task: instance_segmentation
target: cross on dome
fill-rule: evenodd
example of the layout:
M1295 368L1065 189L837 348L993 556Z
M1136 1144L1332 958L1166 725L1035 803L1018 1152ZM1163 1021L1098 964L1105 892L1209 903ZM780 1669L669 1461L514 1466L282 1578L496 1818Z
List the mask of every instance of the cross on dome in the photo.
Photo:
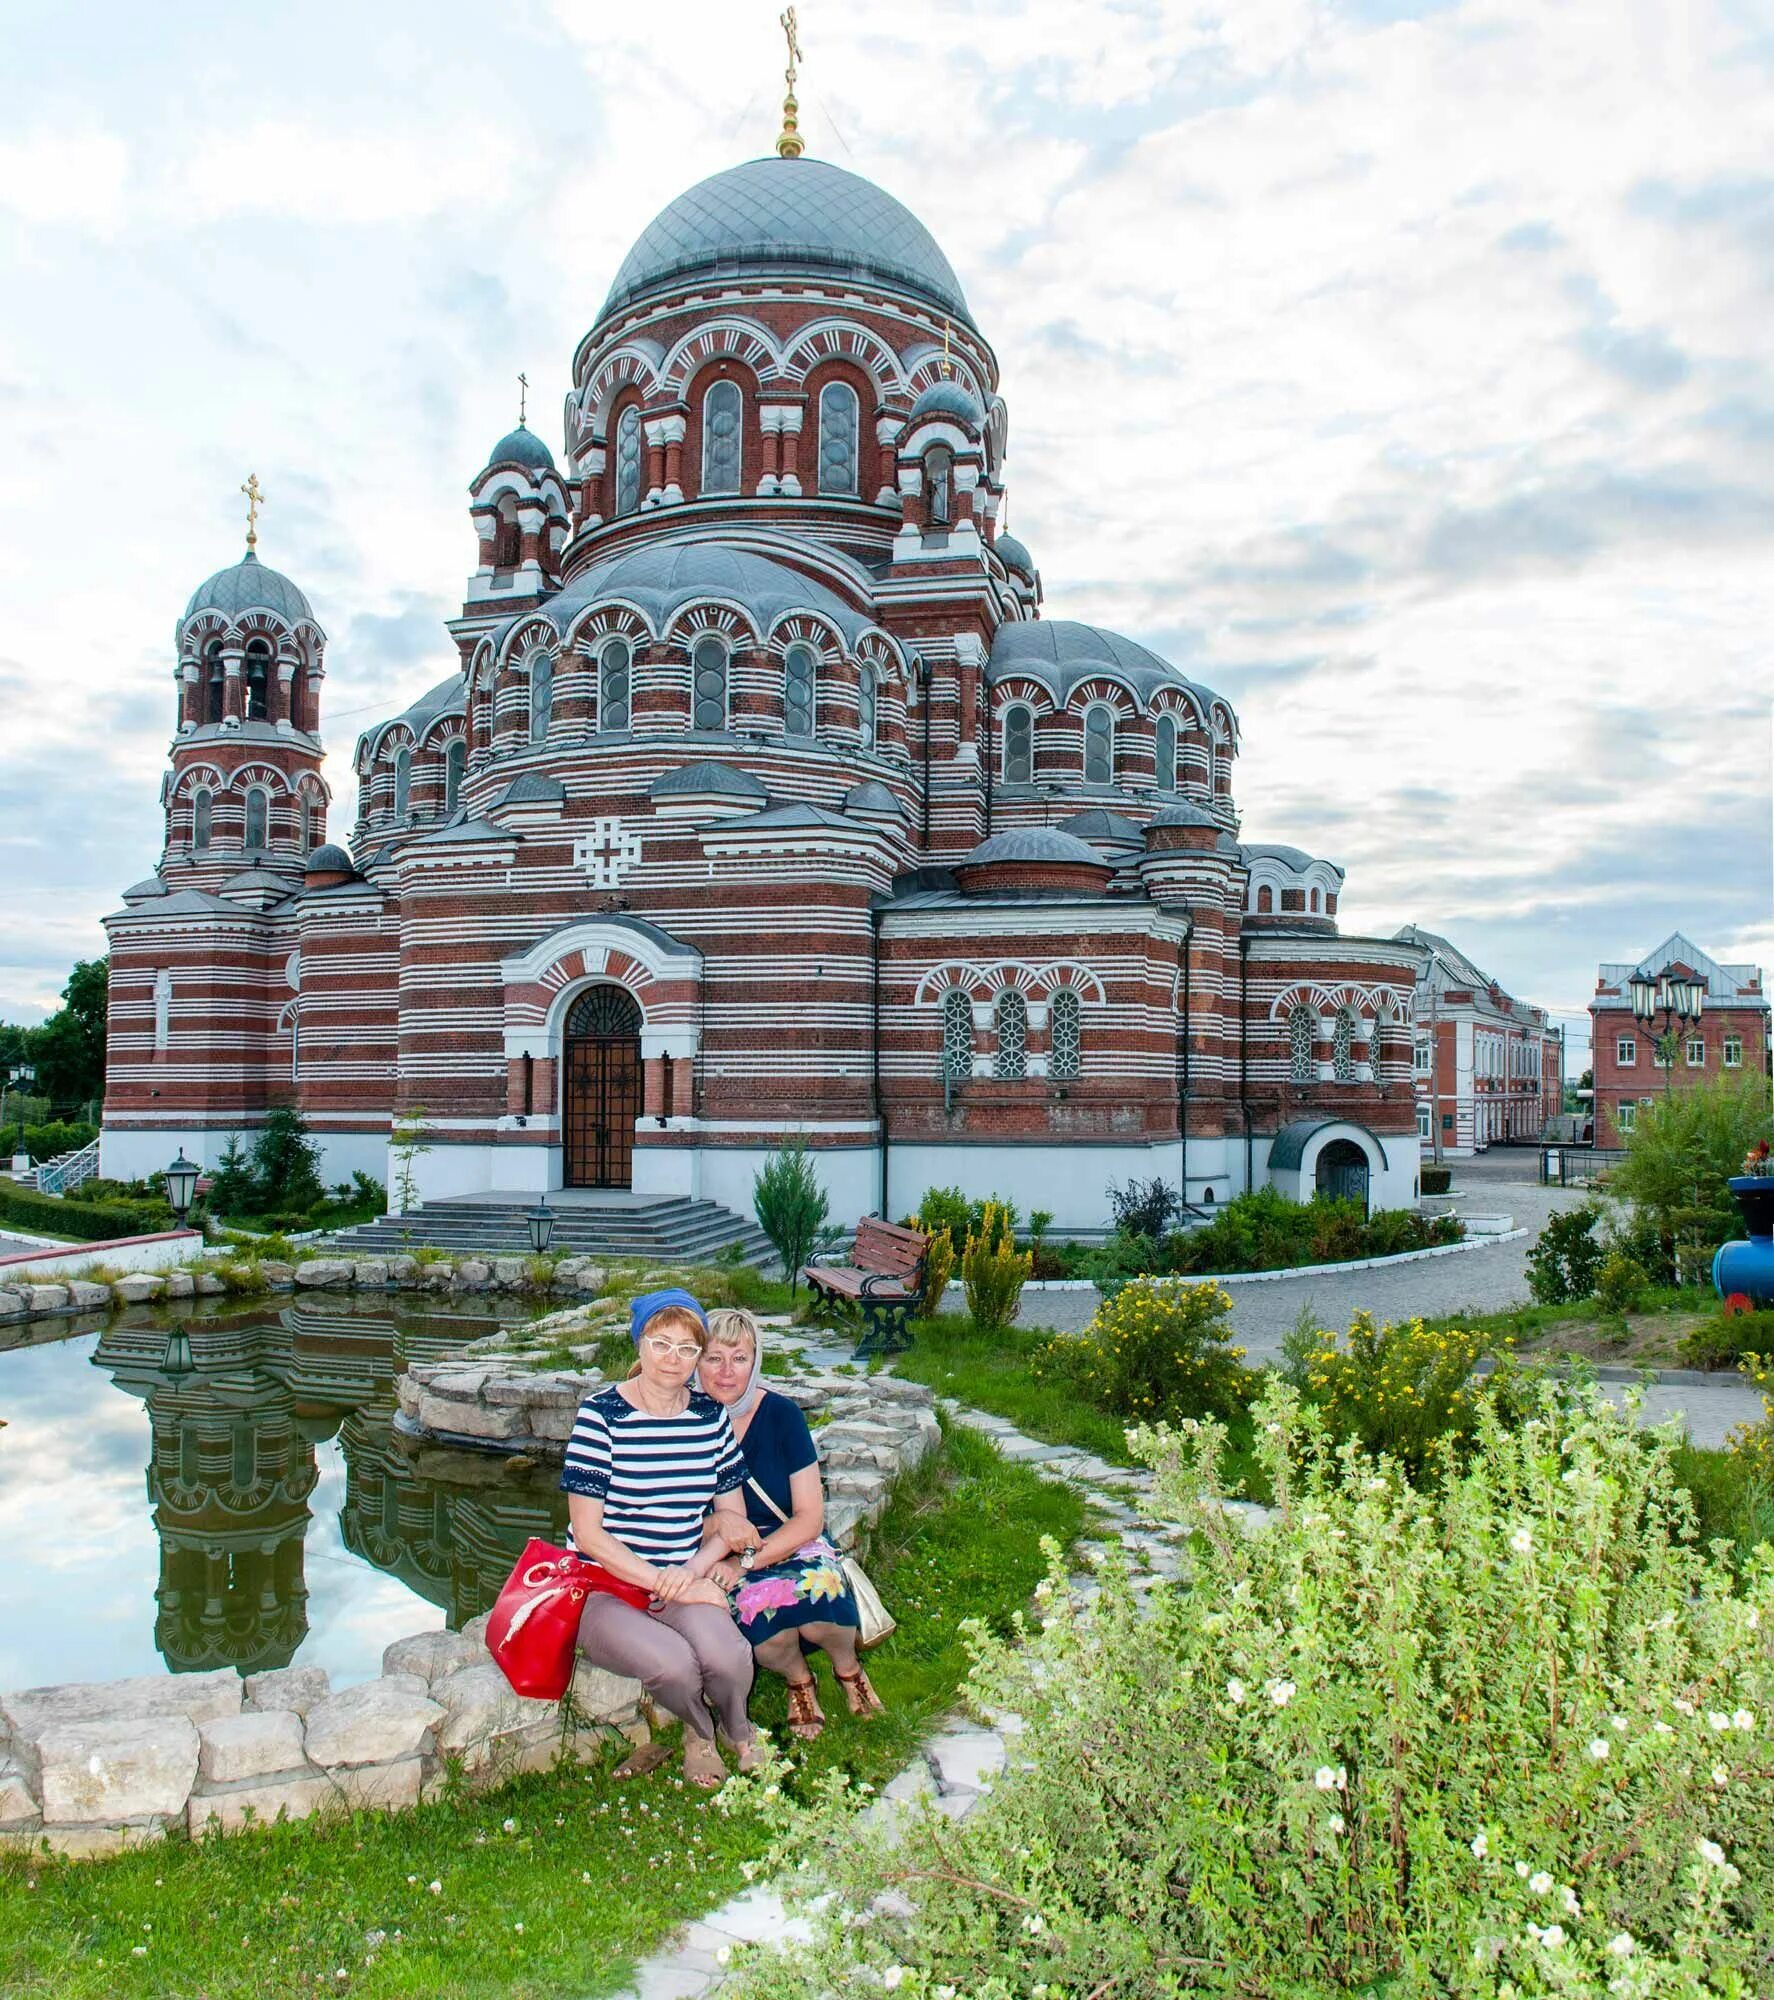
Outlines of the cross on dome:
M798 71L797 66L802 57L798 36L795 8L791 5L779 18L787 42L788 64L785 72L786 92L784 103L783 128L778 138L776 150L783 158L799 158L805 149L798 131L798 105L795 90Z
M258 512L265 498L255 473L249 473L249 480L238 489L248 500L248 525L246 543L249 550L256 550L256 521Z

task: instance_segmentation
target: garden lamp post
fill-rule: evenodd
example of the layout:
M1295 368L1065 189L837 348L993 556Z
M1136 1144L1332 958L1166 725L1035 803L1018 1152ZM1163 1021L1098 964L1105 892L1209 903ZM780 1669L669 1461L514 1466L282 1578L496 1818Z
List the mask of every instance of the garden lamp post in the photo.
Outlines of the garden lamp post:
M179 1324L169 1334L162 1363L162 1372L172 1379L176 1386L195 1371L195 1364L189 1336L184 1326Z
M164 1171L167 1198L177 1225L183 1227L193 1205L200 1168L185 1158L181 1146L178 1156Z
M539 1199L537 1207L527 1213L526 1220L533 1252L538 1255L545 1253L549 1247L554 1227L554 1217L543 1194Z
M1664 1055L1665 1093L1671 1091L1676 1042L1702 1020L1706 995L1705 981L1691 976L1672 976L1667 971L1654 978L1646 974L1636 974L1629 982L1631 1007L1636 1022L1653 1034Z

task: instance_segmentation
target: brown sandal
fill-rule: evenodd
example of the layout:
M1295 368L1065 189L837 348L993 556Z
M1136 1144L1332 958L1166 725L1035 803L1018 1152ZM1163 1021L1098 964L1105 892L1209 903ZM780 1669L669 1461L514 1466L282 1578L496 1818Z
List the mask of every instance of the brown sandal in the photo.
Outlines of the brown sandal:
M686 1729L683 1748L683 1773L686 1783L711 1791L726 1782L728 1772L717 1745L712 1739L704 1739Z
M822 1733L826 1720L820 1707L814 1680L810 1675L805 1681L788 1681L789 1730L801 1741L814 1741Z
M854 1716L866 1718L887 1714L885 1705L873 1688L864 1669L860 1665L854 1675L848 1675L834 1670L836 1678L843 1687L850 1713Z

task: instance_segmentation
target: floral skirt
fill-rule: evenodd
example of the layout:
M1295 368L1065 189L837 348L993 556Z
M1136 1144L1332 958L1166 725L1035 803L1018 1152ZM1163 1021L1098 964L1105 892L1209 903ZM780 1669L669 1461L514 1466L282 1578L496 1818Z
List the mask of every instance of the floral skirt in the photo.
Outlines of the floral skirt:
M765 1569L753 1571L739 1587L733 1604L740 1631L754 1647L780 1634L817 1621L855 1628L859 1625L859 1612L834 1546L822 1536L803 1545L793 1555Z

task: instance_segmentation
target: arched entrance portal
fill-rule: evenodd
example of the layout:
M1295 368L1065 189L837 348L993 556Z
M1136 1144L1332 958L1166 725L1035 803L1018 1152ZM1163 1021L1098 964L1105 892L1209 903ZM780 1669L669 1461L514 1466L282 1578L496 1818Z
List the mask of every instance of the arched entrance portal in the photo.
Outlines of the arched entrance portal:
M1336 1139L1324 1146L1316 1163L1315 1185L1317 1193L1333 1199L1359 1201L1366 1212L1369 1198L1369 1163L1361 1147L1346 1139Z
M635 1124L642 1108L641 1010L632 996L618 985L594 984L573 1003L565 1022L563 1048L563 1180L566 1187L630 1188Z

